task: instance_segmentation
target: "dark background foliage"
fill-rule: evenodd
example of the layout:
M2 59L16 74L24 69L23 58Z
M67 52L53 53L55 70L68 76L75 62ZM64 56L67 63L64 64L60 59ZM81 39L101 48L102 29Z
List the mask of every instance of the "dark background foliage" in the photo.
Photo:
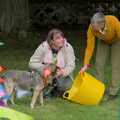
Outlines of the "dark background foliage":
M10 47L17 49L29 49L33 51L34 51L37 46L44 40L46 39L47 34L50 29L55 27L59 28L64 32L66 37L68 40L73 46L74 47L77 58L81 58L83 57L86 44L86 36L88 25L89 25L89 21L91 17L95 12L100 11L104 12L104 14L108 14L115 15L119 20L120 16L120 4L119 0L84 0L85 1L77 0L9 0L0 0L0 41L4 41L6 43L6 47Z
M70 26L74 27L80 25L88 25L90 17L93 16L91 15L97 11L102 11L106 14L112 14L118 17L119 19L120 13L119 8L120 10L120 5L119 1L105 0L107 1L101 0L87 0L83 1L77 0L65 0L67 1L61 0L54 0L50 1L44 0L45 1L37 0L35 1L31 0L30 3L30 19L32 24L32 28L39 29L40 26L50 25L63 26Z

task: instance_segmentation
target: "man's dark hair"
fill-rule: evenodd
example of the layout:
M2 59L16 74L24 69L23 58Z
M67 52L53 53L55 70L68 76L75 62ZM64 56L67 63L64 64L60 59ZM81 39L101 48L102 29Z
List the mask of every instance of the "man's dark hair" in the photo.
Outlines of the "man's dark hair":
M47 39L46 39L48 43L49 45L50 43L53 39L53 35L58 34L59 34L64 37L64 33L59 29L55 28L51 30L50 30L47 36Z

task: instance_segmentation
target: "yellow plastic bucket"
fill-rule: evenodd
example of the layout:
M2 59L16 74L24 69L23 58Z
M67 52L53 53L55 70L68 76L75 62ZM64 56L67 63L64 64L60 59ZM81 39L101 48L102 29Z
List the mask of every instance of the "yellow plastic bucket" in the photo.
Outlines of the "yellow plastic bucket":
M95 105L99 104L100 100L101 100L105 90L105 85L94 77L87 73L84 73L84 75L82 75L79 73L76 77L74 81L73 82L72 88L64 93L63 96L63 98L73 101L77 103L83 104L86 105Z

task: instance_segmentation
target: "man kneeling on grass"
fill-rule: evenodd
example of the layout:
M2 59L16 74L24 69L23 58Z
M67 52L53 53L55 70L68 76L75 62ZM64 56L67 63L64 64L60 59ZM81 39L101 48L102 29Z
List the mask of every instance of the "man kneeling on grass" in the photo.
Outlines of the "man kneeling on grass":
M65 91L71 88L72 84L72 82L71 75L75 67L75 57L73 48L67 41L64 36L63 32L61 30L57 29L53 29L49 31L47 38L43 43L41 43L34 53L30 59L29 65L30 69L34 70L40 76L43 71L46 75L50 73L49 72L45 71L49 64L55 64L57 68L56 72L53 78L53 82L52 84L54 85L54 89L52 89L50 93L53 95L61 96Z

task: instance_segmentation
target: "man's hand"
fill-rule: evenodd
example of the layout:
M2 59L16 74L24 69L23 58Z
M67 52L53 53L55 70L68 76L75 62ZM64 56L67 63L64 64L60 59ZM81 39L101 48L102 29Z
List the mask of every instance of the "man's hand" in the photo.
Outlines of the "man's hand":
M64 72L64 69L61 69L59 68L56 73L56 77L58 77L63 76Z
M85 65L80 69L80 73L83 74L87 69L91 67L91 65Z

